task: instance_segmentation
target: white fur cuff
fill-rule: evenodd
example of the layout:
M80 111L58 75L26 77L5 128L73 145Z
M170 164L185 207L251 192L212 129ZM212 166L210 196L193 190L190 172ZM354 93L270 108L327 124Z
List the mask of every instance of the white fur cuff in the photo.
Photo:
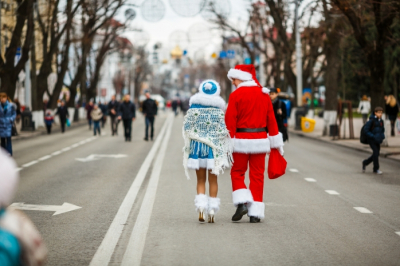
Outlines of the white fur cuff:
M232 80L232 78L238 79L244 81L252 80L252 75L249 73L241 70L235 69L230 69L227 75L228 79Z
M284 146L283 139L283 137L281 133L279 132L277 135L273 136L268 135L268 139L270 140L270 146L271 148L275 148L279 149L279 148Z
M269 94L270 90L268 88L264 87L263 86L262 91L264 94Z
M236 208L238 204L249 203L253 202L253 198L250 190L246 189L239 189L235 191L233 191L232 196L233 204L234 204Z
M219 211L220 207L220 198L216 198L210 197L208 199L208 207L209 211L212 210L214 210L215 214Z
M262 219L266 216L264 215L265 211L265 204L262 202L253 202L247 205L248 209L248 216L251 216L256 217Z
M194 159L190 158L188 159L187 168L190 169L195 170L199 170L200 168L204 168L208 170L213 169L214 169L215 165L215 163L214 159Z
M234 152L238 153L251 154L256 154L269 153L270 151L270 140L268 139L239 139L235 138L234 141Z
M195 200L194 200L197 213L199 211L201 210L199 209L203 209L203 211L206 211L208 208L208 197L204 194L198 194L197 196L196 194Z

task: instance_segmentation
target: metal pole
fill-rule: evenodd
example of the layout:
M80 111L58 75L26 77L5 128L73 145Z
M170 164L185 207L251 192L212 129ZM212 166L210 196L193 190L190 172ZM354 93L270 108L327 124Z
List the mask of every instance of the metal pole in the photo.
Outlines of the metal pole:
M299 4L300 0L296 0L295 17L295 22L296 52L296 63L297 91L297 106L301 106L302 104L302 75L302 47L300 38L299 25L299 21L298 14Z
M30 69L30 60L29 58L25 65L25 106L31 109L31 86Z

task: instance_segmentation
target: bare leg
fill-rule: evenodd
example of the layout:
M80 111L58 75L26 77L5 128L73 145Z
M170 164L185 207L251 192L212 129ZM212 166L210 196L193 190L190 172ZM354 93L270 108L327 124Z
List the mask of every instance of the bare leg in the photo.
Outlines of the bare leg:
M205 194L206 188L205 189L206 179L206 173L207 175L206 169L201 168L198 170L196 170L197 180L197 194Z
M208 175L209 187L209 191L210 197L215 198L217 197L218 191L218 187L217 176L211 173L211 171L210 169Z

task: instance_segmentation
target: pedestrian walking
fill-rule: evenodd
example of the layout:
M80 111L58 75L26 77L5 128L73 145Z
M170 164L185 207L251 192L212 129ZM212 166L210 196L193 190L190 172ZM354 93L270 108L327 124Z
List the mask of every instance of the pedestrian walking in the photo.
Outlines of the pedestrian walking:
M59 107L57 109L56 115L59 115L59 117L61 128L61 132L64 133L65 131L65 126L67 122L68 117L69 119L69 114L67 106L66 107L65 102L66 101L62 100Z
M32 265L39 266L45 263L47 255L47 250L41 237L38 231L28 217L19 211L8 208L12 201L17 187L19 177L16 163L0 147L0 234L0 265L5 266Z
M379 175L383 173L380 169L379 163L380 145L385 138L385 131L384 124L382 119L383 109L382 107L376 107L373 114L371 114L369 121L365 124L364 128L364 132L367 136L368 142L373 152L371 156L367 159L362 162L362 169L364 173L367 167L373 161L373 172Z
M368 116L369 115L371 110L371 106L370 101L369 101L367 96L365 95L363 95L358 107L357 111L362 115L363 124L365 124L367 120Z
M54 122L54 116L53 118L52 114L50 110L47 110L45 114L45 118L44 118L47 131L48 134L51 134L52 126L52 125Z
M131 141L132 127L132 122L135 120L136 116L136 108L134 104L135 103L132 103L130 99L130 95L125 95L124 97L124 101L119 105L119 109L118 113L119 115L118 119L123 121L125 142L126 141Z
M270 91L269 95L272 102L274 112L276 121L277 123L279 132L282 134L283 140L284 142L288 140L287 124L285 122L287 118L287 112L285 103L278 98L278 93L279 95L280 90L273 87L269 89Z
M12 130L16 116L16 109L14 104L9 101L6 93L0 93L0 131L1 147L2 147L8 151L8 152L11 156L13 155L12 148L12 144L11 140L12 134Z
M92 127L92 120L91 113L93 109L94 105L92 100L90 100L88 104L85 107L85 109L87 113L87 117L89 128L90 131Z
M189 179L188 169L196 170L197 180L197 194L195 197L195 206L198 213L200 222L205 222L207 214L209 223L214 223L216 214L220 208L220 200L217 196L218 190L218 185L217 178L225 169L229 167L232 161L232 156L233 146L224 119L225 102L220 96L220 86L215 80L206 80L199 86L199 92L190 98L190 108L184 119L183 130L183 134L185 143L184 152L184 166L186 175ZM206 188L207 174L208 172L209 196L206 195Z
M386 101L385 112L388 117L390 121L391 129L391 136L395 136L395 124L399 111L399 107L396 98L392 95L390 95L386 97Z
M178 107L179 103L177 99L174 99L171 104L172 109L175 115L176 117L178 113Z
M98 133L100 137L101 133L100 124L103 117L103 115L102 111L97 104L95 104L93 109L91 113L91 117L93 121L93 125L94 135L95 137L97 133Z
M253 65L238 65L233 69L229 70L228 77L237 88L230 96L227 111L225 117L227 127L234 144L233 159L234 163L231 170L231 176L233 192L232 196L236 211L232 218L232 222L241 220L243 215L248 214L251 223L258 223L264 216L265 205L263 201L264 178L266 154L271 152L271 149L277 149L283 156L283 143L282 134L279 132L271 100L268 94L269 90L262 87L256 79L255 68ZM248 190L245 184L245 173L250 165L250 184ZM268 136L265 128L268 128ZM269 164L269 168L273 167Z
M181 110L184 116L185 116L190 107L190 99L188 98L184 100L181 103Z
M156 117L158 111L158 107L156 101L152 99L149 91L146 91L145 96L146 96L146 100L142 102L142 111L145 117L145 136L144 140L147 141L149 140L149 126L151 131L150 134L150 139L153 140L154 134L154 127L155 115Z
M118 135L118 125L119 121L117 117L118 115L118 110L119 104L117 100L116 102L116 97L113 95L110 102L108 104L108 110L110 118L112 136L117 135Z
M106 122L107 116L106 117L107 111L107 105L106 105L102 102L100 102L99 106L98 106L100 110L101 110L103 115L101 121L101 128L104 128Z

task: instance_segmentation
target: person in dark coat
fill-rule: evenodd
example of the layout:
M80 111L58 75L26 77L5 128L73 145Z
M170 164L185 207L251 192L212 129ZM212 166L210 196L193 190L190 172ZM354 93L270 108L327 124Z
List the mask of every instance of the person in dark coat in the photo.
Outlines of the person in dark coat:
M142 111L145 117L145 125L146 123L145 132L145 136L144 140L147 141L149 140L148 135L148 131L149 127L151 128L151 132L150 136L151 140L153 140L154 134L154 127L155 115L156 117L158 111L158 107L156 101L152 99L151 98L150 92L146 91L145 96L146 96L146 100L142 103Z
M278 99L278 97L279 89L274 88L270 88L270 92L269 94L272 102L276 120L278 127L279 132L282 133L283 139L284 142L288 140L287 125L285 122L287 118L287 113L286 106L284 102Z
M134 121L136 116L136 108L134 104L130 100L130 95L125 95L124 97L124 101L119 105L119 109L118 113L119 115L118 119L123 121L125 141L131 141L132 121Z
M0 131L1 147L3 147L12 157L12 142L11 144L12 130L13 124L16 118L16 109L14 104L9 101L6 93L0 93Z
M91 99L88 104L85 107L85 108L87 112L87 118L90 131L92 127L92 125L91 111L92 111L94 107L93 101Z
M51 134L52 125L54 121L54 116L53 118L52 114L50 110L47 110L45 116L45 118L44 118L47 131L48 134Z
M107 107L111 121L111 126L112 136L117 135L118 135L118 124L119 120L117 118L118 114L118 110L119 104L117 100L116 102L116 97L113 95L110 102L109 102Z
M391 136L395 136L395 129L394 131L395 126L395 122L397 118L399 111L399 107L396 98L392 95L388 95L390 96L385 97L386 102L385 111L386 115L387 115L391 125Z
M107 116L106 117L107 111L107 105L102 102L100 102L100 104L98 106L100 109L103 115L101 121L101 128L104 128L106 122Z
M368 138L368 143L372 149L373 153L370 157L362 162L362 169L364 173L367 166L373 161L373 172L377 174L382 174L382 171L379 170L379 163L380 145L385 138L385 132L384 123L382 119L383 109L382 107L376 107L374 114L371 114L369 121L365 125L363 129Z
M179 103L177 99L174 99L171 104L172 109L175 115L176 117L178 113L178 107Z
M61 104L57 109L56 115L60 115L59 116L61 127L61 132L64 133L65 131L65 126L67 118L69 118L69 114L68 109L65 105L65 102L63 101L61 101Z

